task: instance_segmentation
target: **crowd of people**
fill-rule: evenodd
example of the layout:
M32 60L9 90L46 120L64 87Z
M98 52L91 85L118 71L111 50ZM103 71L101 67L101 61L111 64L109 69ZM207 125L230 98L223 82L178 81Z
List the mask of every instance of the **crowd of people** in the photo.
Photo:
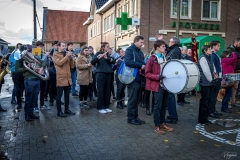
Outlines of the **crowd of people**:
M54 104L54 99L57 107L57 116L65 117L76 114L70 108L69 104L70 96L79 98L79 108L89 107L88 101L96 101L96 107L100 114L111 113L110 104L111 93L113 98L117 103L115 108L122 109L127 108L127 123L137 125L145 124L145 121L139 118L138 111L139 106L146 108L146 115L153 114L153 118L155 126L154 130L160 134L164 134L168 131L175 131L172 127L167 126L166 123L176 124L178 120L176 105L183 106L190 103L184 98L196 94L196 90L186 93L178 93L175 100L175 94L168 91L164 88L162 82L165 77L161 74L164 65L173 59L182 60L191 60L192 55L191 50L184 46L180 47L180 39L174 36L170 39L168 44L162 40L162 35L157 35L152 51L148 54L144 54L141 50L144 44L144 37L140 36L136 36L131 46L124 51L122 48L118 48L115 52L111 49L108 42L102 42L100 49L97 53L93 53L93 46L82 46L80 50L74 50L73 43L67 43L63 41L54 41L49 52L44 52L44 44L40 41L36 42L36 47L42 51L39 55L32 55L32 46L18 43L15 50L8 56L11 63L11 74L14 86L11 103L17 105L17 109L22 109L23 100L25 100L24 106L25 120L30 121L40 118L35 113L45 109L49 110ZM199 105L198 123L207 125L211 123L207 117L219 118L224 113L231 113L231 107L239 107L236 103L236 94L239 80L235 81L233 87L229 87L225 88L225 94L222 101L221 113L216 110L217 97L225 74L234 73L240 73L240 39L236 38L233 43L219 57L217 53L220 49L220 42L214 40L210 42L210 45L204 45L201 49L202 53L197 64L200 72L200 79L199 84L201 88L201 97ZM129 84L125 84L119 79L118 74L123 61L126 66L140 70L136 74L135 79ZM38 62L38 68L33 72L28 69L34 69L30 63L25 58L24 52L34 57ZM46 75L46 67L49 74L49 80L40 79L40 76ZM125 92L126 88L128 95L128 103L125 105ZM76 83L80 87L79 94L76 90ZM60 101L64 91L64 102ZM116 81L116 93L114 87L114 81ZM0 111L6 111L6 110L0 107ZM49 100L49 107L45 102ZM63 112L61 105L65 105ZM169 115L166 117L166 109ZM38 102L40 103L38 108Z

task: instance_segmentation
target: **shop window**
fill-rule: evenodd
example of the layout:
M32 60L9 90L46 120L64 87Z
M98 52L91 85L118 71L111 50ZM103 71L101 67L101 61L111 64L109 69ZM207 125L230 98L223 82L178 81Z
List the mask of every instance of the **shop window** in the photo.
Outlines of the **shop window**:
M192 5L192 0L180 0L180 18L184 19L188 19L191 18L191 14L192 10L191 11ZM177 10L178 0L171 0L171 18L177 18Z

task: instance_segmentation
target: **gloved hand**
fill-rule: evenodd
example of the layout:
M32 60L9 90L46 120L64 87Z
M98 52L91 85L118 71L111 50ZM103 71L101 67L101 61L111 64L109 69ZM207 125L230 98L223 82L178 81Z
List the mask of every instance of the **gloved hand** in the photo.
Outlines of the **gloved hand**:
M163 75L161 75L160 74L159 79L162 80L167 77Z

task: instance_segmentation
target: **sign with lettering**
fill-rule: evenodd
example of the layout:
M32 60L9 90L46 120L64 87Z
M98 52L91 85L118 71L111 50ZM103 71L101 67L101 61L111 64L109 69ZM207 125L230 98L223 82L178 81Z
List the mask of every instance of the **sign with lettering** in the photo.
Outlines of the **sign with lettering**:
M183 27L187 29L191 29L190 28L194 29L198 29L211 30L220 30L220 24L214 24L204 23L188 22L179 22L179 26L180 28ZM175 28L176 26L176 22L174 22L176 21L172 22L172 28Z

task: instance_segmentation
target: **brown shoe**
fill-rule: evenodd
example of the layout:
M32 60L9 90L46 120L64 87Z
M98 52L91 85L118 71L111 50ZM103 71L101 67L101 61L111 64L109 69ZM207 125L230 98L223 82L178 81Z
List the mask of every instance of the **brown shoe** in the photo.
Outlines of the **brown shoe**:
M165 134L165 132L161 129L159 128L161 127L156 126L154 129L154 131L160 134Z
M170 131L168 132L174 131L174 129L167 126L165 125L167 124L161 124L160 127L162 129L165 131Z

